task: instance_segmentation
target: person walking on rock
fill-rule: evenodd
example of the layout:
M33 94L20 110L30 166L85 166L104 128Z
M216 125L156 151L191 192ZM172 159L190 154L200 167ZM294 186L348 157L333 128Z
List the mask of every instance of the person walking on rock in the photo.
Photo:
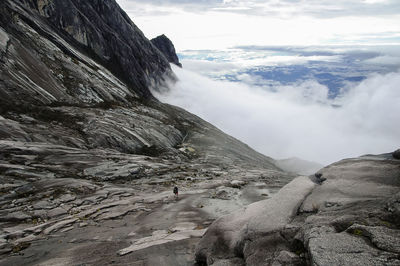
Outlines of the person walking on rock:
M178 198L178 188L176 185L173 190L174 195L175 193L175 198Z

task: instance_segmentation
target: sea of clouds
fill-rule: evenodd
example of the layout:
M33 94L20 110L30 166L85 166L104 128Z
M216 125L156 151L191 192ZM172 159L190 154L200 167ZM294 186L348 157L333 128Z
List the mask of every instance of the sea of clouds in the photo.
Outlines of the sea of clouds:
M227 80L217 80L189 70L174 67L173 69L179 80L161 92L154 91L155 96L164 102L179 106L201 117L231 135L246 143L259 152L278 159L292 157L296 157L325 164L331 163L341 159L358 156L365 154L376 154L390 152L400 147L400 72L391 72L382 74L370 73L362 82L350 84L341 94L334 98L328 97L329 89L315 80L310 79L284 85L278 83L273 85L273 90L261 86L251 85L257 82L234 82ZM242 80L253 79L253 76L242 77Z

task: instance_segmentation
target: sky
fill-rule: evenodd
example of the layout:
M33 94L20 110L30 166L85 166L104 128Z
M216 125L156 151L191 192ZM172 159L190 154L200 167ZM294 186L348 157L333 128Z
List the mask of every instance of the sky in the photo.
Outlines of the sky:
M336 44L400 44L400 1L396 0L270 0L263 1L255 0L238 1L234 0L162 0L116 0L149 39L165 33L174 43L177 51L207 49L221 49L245 45L313 45Z
M153 94L162 101L182 107L206 120L260 152L277 159L295 157L324 164L360 155L385 153L400 148L400 54L400 0L269 0L265 1L207 0L190 1L186 0L116 0L149 39L164 33L172 40L183 65L183 69L172 67L179 80L165 88L153 88Z

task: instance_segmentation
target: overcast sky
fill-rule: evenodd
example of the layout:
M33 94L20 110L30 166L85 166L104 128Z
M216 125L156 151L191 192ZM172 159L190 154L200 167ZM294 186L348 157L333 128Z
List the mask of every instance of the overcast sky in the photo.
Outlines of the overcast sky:
M116 0L149 39L161 34L166 34L174 43L178 51L194 49L220 49L243 45L313 45L336 44L400 44L400 0L269 0L265 1L253 0L238 1L234 0Z

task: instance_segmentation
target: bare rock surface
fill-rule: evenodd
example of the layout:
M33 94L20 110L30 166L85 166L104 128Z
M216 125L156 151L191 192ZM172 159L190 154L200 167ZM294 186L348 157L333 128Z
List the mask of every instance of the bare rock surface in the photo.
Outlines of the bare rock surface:
M196 259L199 264L218 265L287 265L400 265L399 238L400 228L398 207L400 188L400 162L384 154L343 160L321 169L315 176L296 178L267 200L254 203L241 211L217 219L208 229L196 249Z
M161 51L169 62L174 64L180 67L182 67L182 65L179 61L179 59L176 53L175 48L173 44L170 39L163 34L153 39L151 39L151 43Z
M179 108L161 103L152 97L149 88L157 89L168 79L174 81L167 59L145 37L113 0L84 1L80 0L3 0L0 6L0 265L190 265L195 263L195 253L197 245L197 262L218 265L277 265L322 264L326 265L349 264L399 265L399 259L398 239L400 215L399 164L396 153L345 160L324 168L312 177L299 177L281 170L273 159L259 153L203 120ZM171 191L174 186L179 186L179 197L175 198Z

